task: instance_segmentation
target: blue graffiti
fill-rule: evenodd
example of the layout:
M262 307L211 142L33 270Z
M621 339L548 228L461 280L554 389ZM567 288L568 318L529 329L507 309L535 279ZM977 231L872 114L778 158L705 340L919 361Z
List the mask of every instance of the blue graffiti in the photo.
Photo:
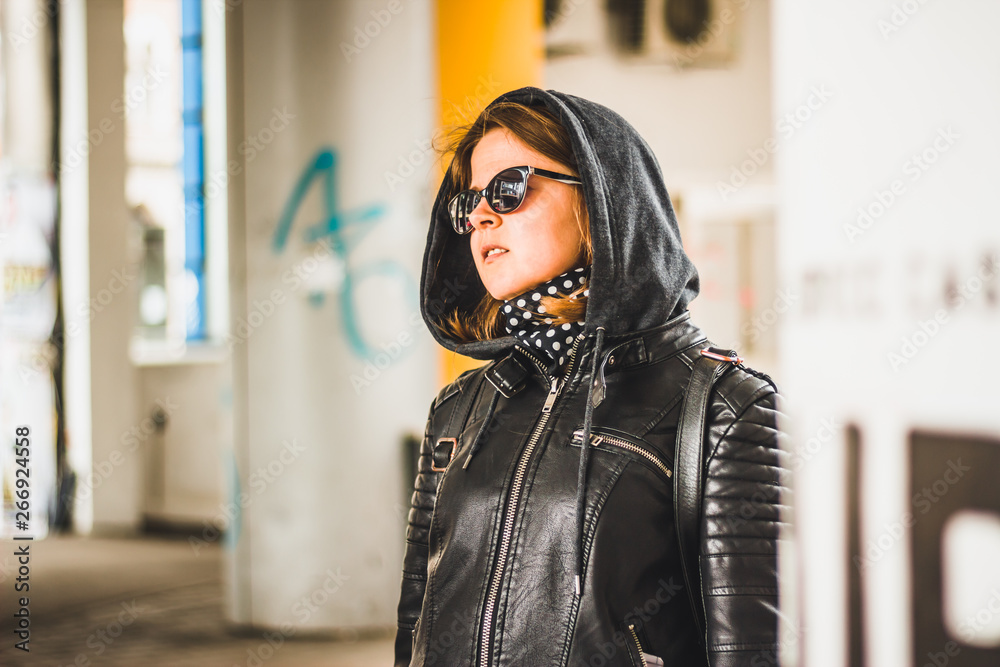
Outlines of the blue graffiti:
M272 245L275 253L281 253L287 244L293 221L313 182L319 180L323 195L324 219L306 229L304 233L305 242L310 243L328 240L332 251L342 260L344 276L340 291L341 321L352 351L362 358L373 360L380 350L366 342L359 326L354 294L359 284L368 278L379 275L388 276L400 281L409 296L416 305L416 286L409 274L401 265L393 260L375 260L356 267L350 260L350 253L377 224L388 208L382 203L374 203L349 211L340 211L337 200L335 182L337 155L330 147L319 150L299 178L284 208L275 230ZM309 294L309 302L316 307L323 305L324 295L320 291Z

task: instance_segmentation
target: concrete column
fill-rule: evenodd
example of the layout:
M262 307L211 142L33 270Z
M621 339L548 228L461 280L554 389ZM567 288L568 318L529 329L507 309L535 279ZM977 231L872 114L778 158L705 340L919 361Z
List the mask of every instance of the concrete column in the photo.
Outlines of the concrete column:
M1000 332L1000 233L995 214L1000 106L1000 63L989 39L1000 29L1000 4L969 0L947 3L849 1L826 6L783 0L773 2L774 110L787 133L777 153L779 280L798 296L782 327L778 377L786 394L795 473L795 537L800 577L788 576L784 604L790 618L798 611L805 626L784 628L787 653L811 666L854 665L994 664L1000 657L1000 618L987 605L1000 584L997 568L1000 503L995 492L1000 396L989 359ZM970 618L989 629L974 637L961 626ZM928 466L928 452L953 461ZM960 555L935 566L942 553Z
M230 225L231 344L234 373L234 441L229 509L228 617L235 623L283 632L353 630L395 623L405 521L413 475L404 462L404 435L420 435L435 388L432 344L418 312L417 290L430 201L427 176L432 162L431 3L422 0L352 2L247 0L213 5L226 14L229 158L226 173L218 176L227 182Z
M135 266L130 265L127 250L128 217L125 202L125 129L121 109L124 91L123 3L119 0L66 1L60 4L62 15L62 130L60 160L64 303L66 318L66 399L69 459L80 475L77 485L77 529L134 530L141 520L141 458L123 455L123 438L134 424L135 374L128 355L134 317Z
M17 92L4 98L0 149L0 265L5 281L0 291L0 430L12 434L17 427L26 426L30 453L27 464L30 487L29 531L34 538L45 537L50 522L49 499L55 496L57 457L55 411L54 356L48 343L57 317L57 285L51 274L57 262L50 252L56 212L53 154L54 126L53 72L50 61L54 40L48 6L40 0L10 0L0 4L0 66L5 90ZM7 503L17 500L15 483L16 459L14 446L0 447L0 469L4 470L3 491ZM20 533L13 516L0 527L0 534Z
M482 3L469 12L468 3L461 0L439 0L435 3L436 63L438 86L437 124L441 130L447 131L473 122L485 106L503 92L526 86L541 86L544 58L543 3L539 0L511 0L501 3ZM447 385L463 371L479 366L482 362L439 348L440 362L440 382ZM443 162L435 175L442 175L449 164Z

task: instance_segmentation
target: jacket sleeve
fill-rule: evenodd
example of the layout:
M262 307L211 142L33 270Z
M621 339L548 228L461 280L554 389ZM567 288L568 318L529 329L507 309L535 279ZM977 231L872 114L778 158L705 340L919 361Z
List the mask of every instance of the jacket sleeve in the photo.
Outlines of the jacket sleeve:
M784 510L783 505L788 502L786 456L780 445L778 394L769 391L755 399L737 415L711 422L708 443L715 443L705 476L701 550L702 597L705 611L708 656L711 667L758 667L778 664L778 589L777 548Z
M476 385L471 382L473 376L487 367L481 367L463 372L453 383L442 388L431 405L421 445L406 531L402 576L401 593L397 611L397 633L395 641L395 667L408 667L411 661L413 636L421 613L427 578L429 531L436 500L438 485L444 472L432 470L434 447L444 422L452 417L459 404L466 404L459 397L465 392L474 391ZM466 401L475 394L466 394Z
M415 625L421 610L427 578L428 534L436 496L437 476L431 469L433 446L432 424L438 404L436 399L430 409L421 446L408 520L403 563L401 591L397 613L397 632L395 642L395 667L407 667L410 663Z

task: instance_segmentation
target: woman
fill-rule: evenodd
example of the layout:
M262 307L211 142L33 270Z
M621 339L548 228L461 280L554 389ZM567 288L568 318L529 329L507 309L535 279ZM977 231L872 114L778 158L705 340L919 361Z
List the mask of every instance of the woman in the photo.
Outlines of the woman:
M436 339L449 350L491 362L446 386L431 405L409 517L396 648L396 665L775 665L777 612L776 558L783 454L778 447L776 389L768 378L741 365L725 362L708 402L704 442L704 485L687 574L675 524L674 454L678 423L695 360L709 343L685 310L698 291L698 275L683 251L672 207L652 151L625 120L605 107L565 94L526 87L495 99L461 138L434 205L422 272L422 313Z

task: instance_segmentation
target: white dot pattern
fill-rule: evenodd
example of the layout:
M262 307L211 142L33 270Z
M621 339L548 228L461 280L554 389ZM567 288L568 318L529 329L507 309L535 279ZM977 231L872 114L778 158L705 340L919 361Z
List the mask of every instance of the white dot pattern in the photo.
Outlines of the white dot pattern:
M520 344L542 353L558 368L565 364L567 357L565 351L571 347L575 339L583 330L583 321L564 323L554 326L552 317L544 317L546 310L540 301L544 295L566 296L588 283L591 266L586 266L568 271L505 302L502 311L506 315L505 322L507 332L515 337ZM588 290L583 292L584 296L588 296Z

